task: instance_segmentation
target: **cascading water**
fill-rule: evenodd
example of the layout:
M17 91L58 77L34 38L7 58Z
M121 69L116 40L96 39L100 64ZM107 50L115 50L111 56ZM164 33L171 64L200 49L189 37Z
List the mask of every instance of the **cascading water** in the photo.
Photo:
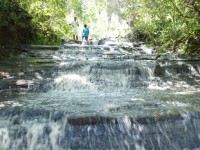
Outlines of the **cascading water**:
M200 129L199 125L200 121L199 113L200 89L199 85L200 77L200 60L190 61L186 59L175 58L174 56L169 59L144 59L145 55L139 55L135 56L126 52L121 49L115 49L111 47L97 46L82 47L69 45L64 48L57 51L43 51L31 53L36 55L41 58L34 64L28 65L16 71L19 76L23 79L23 72L29 74L28 79L32 81L28 92L22 92L13 96L2 94L0 102L0 150L42 150L87 149L117 149L145 150L160 149L164 150L175 149L200 149ZM40 68L38 64L43 65L44 68ZM155 57L149 54L148 58ZM20 83L21 80L15 83Z

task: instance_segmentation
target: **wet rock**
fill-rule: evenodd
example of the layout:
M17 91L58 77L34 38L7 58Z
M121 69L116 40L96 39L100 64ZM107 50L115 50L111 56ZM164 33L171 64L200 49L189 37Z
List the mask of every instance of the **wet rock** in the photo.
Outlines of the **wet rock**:
M72 117L67 119L69 124L76 125L80 125L78 126L83 125L91 125L105 123L113 122L113 119L111 118L107 118L95 116L90 116L88 117Z
M17 80L15 83L16 85L24 88L28 88L29 86L33 85L34 82L30 80L24 80L20 79L22 80Z
M133 42L133 47L140 47L141 45L141 43Z
M136 54L138 55L134 55L134 59L137 60L156 60L156 57L159 55L157 54L146 54L140 55L142 54Z
M17 116L12 117L11 124L15 125L16 124L21 124L20 116L16 115Z
M5 82L1 81L0 88L0 90L5 90L3 89L7 88L7 83L8 82L4 81Z
M121 48L126 51L132 53L134 50L135 49L131 47L127 47L123 46Z
M135 75L141 76L142 72L141 71L138 67L135 67Z
M64 115L63 112L55 112L53 113L51 118L53 119L51 120L58 121L62 120L62 119Z
M28 48L30 49L39 50L59 50L59 46L51 46L37 45L32 45Z
M103 47L103 49L109 51L110 49L110 47Z
M67 39L61 39L61 46L65 44L67 44Z
M152 116L136 117L129 117L130 122L134 124L151 124L163 122L176 121L180 121L184 119L182 115L181 117L181 114L177 113L173 114L165 114L156 116Z
M135 110L137 109L138 110L142 110L143 108L144 107L140 104L127 104L127 105L115 107L113 108L109 108L109 111L112 112L117 112L127 110L132 110L130 109Z
M100 39L98 42L98 45L104 45L106 40L108 39L106 38L102 38L104 39Z
M104 38L99 40L98 45L102 45L113 46L118 46L119 44L117 39L115 38Z
M182 75L186 74L189 74L193 71L191 71L191 67L186 64L173 64L171 65L165 66L165 68L169 73L174 74L184 74Z
M42 109L26 109L21 112L22 114L20 115L24 115L23 116L28 118L31 117L29 118L33 117L37 117L41 116L47 118L50 116L50 112L46 110Z
M51 133L52 129L48 126L44 126L44 127L43 131L45 135L49 135Z
M157 77L160 77L165 75L165 69L164 68L159 65L161 64L157 64L155 67L154 71L154 75Z

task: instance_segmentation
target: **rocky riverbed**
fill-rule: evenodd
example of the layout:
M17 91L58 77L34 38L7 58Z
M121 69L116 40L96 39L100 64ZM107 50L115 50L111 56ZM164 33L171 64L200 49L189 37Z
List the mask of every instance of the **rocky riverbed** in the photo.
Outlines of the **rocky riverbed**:
M116 45L115 41L109 41L108 44L94 45L86 46L74 43L69 43L58 46L32 46L28 47L27 51L19 56L10 60L0 62L0 145L4 145L0 149L10 150L33 149L124 149L193 149L198 149L200 141L199 136L200 131L198 126L200 119L199 114L200 102L200 58L182 55L166 54L159 54L153 53L152 49L148 48L141 44L132 44Z

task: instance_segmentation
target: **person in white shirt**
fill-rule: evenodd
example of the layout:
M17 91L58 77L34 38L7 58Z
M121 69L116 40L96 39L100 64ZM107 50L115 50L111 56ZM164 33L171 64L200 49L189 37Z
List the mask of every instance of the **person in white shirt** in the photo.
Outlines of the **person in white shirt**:
M74 21L70 24L72 25L73 37L74 40L78 40L78 33L77 29L79 25L79 24L76 17L74 17Z

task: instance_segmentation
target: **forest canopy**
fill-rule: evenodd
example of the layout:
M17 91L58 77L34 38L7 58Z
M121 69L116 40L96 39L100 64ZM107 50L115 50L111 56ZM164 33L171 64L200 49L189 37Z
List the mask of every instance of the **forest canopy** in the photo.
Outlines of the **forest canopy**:
M148 44L157 48L158 53L159 52L171 51L176 53L191 54L199 54L200 50L200 1L194 0L112 0L0 0L0 50L3 57L16 52L16 47L20 45L29 44L30 42L33 44L47 44L51 45L60 43L60 39L65 38L71 39L72 35L70 23L75 15L77 17L81 25L87 23L92 30L91 38L99 38L112 35L116 37L119 33L119 29L122 34L130 39L143 41ZM80 25L80 31L82 27Z

